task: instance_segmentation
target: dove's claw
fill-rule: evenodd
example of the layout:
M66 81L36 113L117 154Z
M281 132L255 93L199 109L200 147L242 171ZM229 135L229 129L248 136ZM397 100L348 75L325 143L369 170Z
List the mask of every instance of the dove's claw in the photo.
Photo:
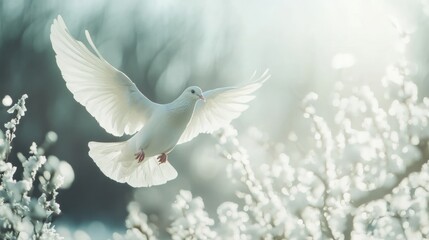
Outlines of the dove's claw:
M144 150L140 150L139 152L134 155L136 160L138 160L138 163L142 162L144 160L145 156L144 152L142 151Z
M163 153L156 158L159 160L158 163L161 164L166 162L167 160L167 155L164 153Z

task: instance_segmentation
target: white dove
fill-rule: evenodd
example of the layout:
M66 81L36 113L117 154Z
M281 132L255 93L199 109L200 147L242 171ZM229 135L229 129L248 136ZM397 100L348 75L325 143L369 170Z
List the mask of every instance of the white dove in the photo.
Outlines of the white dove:
M249 107L245 104L255 98L251 94L260 87L270 76L267 71L257 80L241 87L232 87L220 88L204 92L197 86L188 87L177 99L167 104L160 104L153 102L143 95L132 81L123 73L115 68L104 59L95 46L88 32L85 31L86 37L93 50L97 55L93 54L83 43L74 39L70 34L61 16L57 17L52 24L50 37L58 65L69 89L77 102L83 105L105 130L115 136L129 135L136 134L126 141L109 143L89 142L89 155L104 174L108 177L118 182L125 182L134 187L146 187L163 184L177 177L177 172L167 159L167 155L171 152L176 145L189 141L201 133L210 133L228 124Z

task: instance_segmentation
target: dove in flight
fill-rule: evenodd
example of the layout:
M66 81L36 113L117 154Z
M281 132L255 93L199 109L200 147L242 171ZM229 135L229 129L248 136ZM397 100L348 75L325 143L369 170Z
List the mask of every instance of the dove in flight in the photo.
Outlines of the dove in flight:
M57 63L68 88L74 96L75 100L84 106L87 110L107 132L115 136L133 135L128 141L107 143L97 142L89 142L89 155L104 174L108 177L118 182L127 183L133 187L146 187L163 184L177 177L177 172L167 159L167 155L172 151L175 146L189 141L201 133L211 133L218 129L227 125L249 107L247 103L254 98L251 94L259 88L270 76L267 70L256 80L240 87L228 87L215 89L204 92L197 86L187 87L178 98L167 104L159 104L150 100L140 92L134 83L122 72L116 69L104 59L95 46L87 30L85 32L87 40L95 54L88 49L83 43L74 39L70 34L61 16L57 16L52 25L50 37L56 56Z

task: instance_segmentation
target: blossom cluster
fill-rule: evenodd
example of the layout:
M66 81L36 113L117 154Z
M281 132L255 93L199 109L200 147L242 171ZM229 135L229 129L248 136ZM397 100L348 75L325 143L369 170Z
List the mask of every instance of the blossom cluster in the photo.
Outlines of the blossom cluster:
M24 116L26 111L25 102L27 95L23 95L21 99L6 112L17 115L12 120L5 124L6 132L5 136L0 130L0 239L62 239L56 232L51 219L56 215L60 214L60 207L57 201L58 189L69 187L74 178L74 173L70 165L66 161L61 161L54 156L45 157L43 154L45 149L37 146L33 141L27 157L23 153L18 153L17 157L22 167L22 173L20 178L16 177L17 166L15 166L9 161L12 149L12 142L15 137L16 130L22 116ZM48 146L56 141L57 136L54 132L49 132L42 146Z
M139 206L137 202L130 202L128 205L128 210L129 214L125 222L127 230L125 234L123 235L116 233L113 234L113 240L133 240L137 239L146 240L153 240L157 239L154 228L156 227L148 223L148 219L147 215L140 211Z

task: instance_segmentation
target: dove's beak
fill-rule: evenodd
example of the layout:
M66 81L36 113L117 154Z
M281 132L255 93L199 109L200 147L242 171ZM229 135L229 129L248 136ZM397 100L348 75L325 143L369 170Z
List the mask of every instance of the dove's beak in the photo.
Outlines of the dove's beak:
M199 98L205 102L206 102L206 100L203 95L198 95Z

